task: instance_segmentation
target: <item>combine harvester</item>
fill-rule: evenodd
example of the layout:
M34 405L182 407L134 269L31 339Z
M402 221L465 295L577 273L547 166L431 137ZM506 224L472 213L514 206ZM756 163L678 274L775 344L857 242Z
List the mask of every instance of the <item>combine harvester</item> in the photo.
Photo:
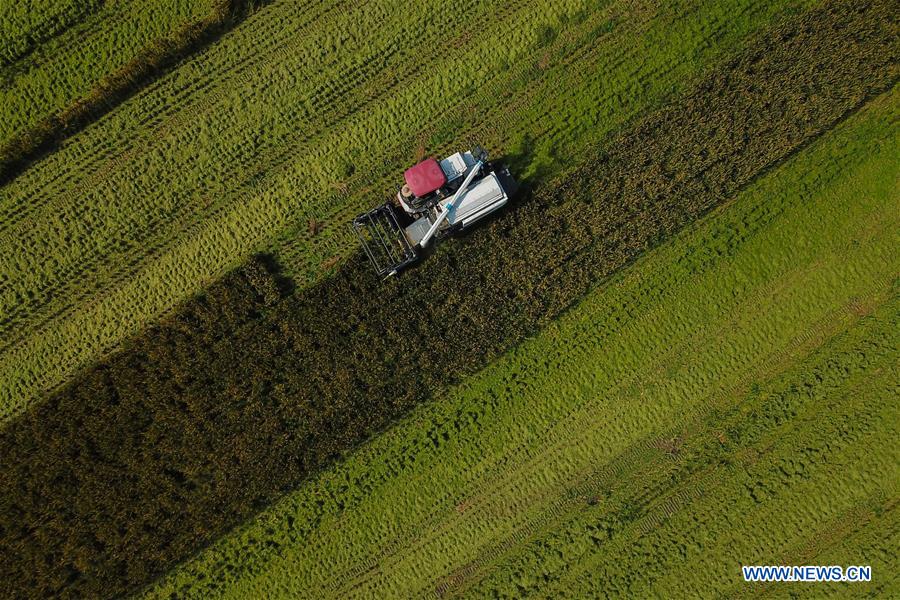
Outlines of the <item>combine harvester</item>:
M353 220L352 225L378 275L384 277L395 275L419 261L432 238L445 236L465 229L505 205L514 194L518 186L506 165L496 166L489 162L483 149L477 147L470 152L458 152L440 161L429 158L408 169L404 174L405 182L393 200L358 216Z

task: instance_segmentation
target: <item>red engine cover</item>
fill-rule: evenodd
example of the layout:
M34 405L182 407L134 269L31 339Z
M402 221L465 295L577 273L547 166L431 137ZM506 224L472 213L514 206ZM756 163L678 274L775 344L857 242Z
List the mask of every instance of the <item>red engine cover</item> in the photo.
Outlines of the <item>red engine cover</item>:
M406 170L404 174L405 180L411 191L416 197L424 197L445 185L447 181L446 177L439 164L434 158L429 158Z

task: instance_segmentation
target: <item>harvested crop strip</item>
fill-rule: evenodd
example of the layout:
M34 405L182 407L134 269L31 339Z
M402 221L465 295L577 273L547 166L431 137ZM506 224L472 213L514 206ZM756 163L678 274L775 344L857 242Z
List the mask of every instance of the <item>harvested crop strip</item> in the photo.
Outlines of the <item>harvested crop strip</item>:
M446 31L458 31L461 17L440 0L423 0L412 14L395 0L354 3L343 0L280 0L255 13L207 51L185 62L0 190L0 322L0 422L5 422L151 324L261 249L273 250L302 288L322 279L355 251L356 241L345 223L371 201L373 190L389 190L420 143L437 154L464 139L478 139L490 148L515 152L522 177L580 163L585 149L691 88L701 75L745 44L750 37L816 0L725 0L715 3L676 0L649 12L631 0L484 0L464 20L481 32L469 42L448 45ZM545 19L566 23L550 46L536 50L526 35L509 47L507 31L528 29ZM542 72L535 64L549 51L552 65ZM617 25L597 38L597 29L614 17ZM338 31L350 38L337 47L328 40ZM495 50L503 39L512 69ZM333 68L319 69L325 47ZM309 216L324 226L313 231L308 228ZM351 162L356 170L348 181L344 178ZM211 138L218 151L208 152Z
M609 151L526 201L524 206L462 240L447 245L419 269L400 280L380 285L359 260L326 282L279 302L266 312L235 324L227 338L210 336L174 322L157 329L7 427L0 437L0 553L9 558L0 567L3 590L91 597L122 594L142 584L281 493L459 375L473 372L583 294L594 283L714 206L827 129L874 94L889 88L897 77L896 25L885 20L892 3L883 2L838 2L784 24L708 77L690 97L657 113L608 145Z
M58 35L98 10L102 4L102 0L26 0L19 2L5 4L0 11L0 69L16 62L34 50L37 46Z
M13 12L31 14L31 18L46 17L47 21L35 31L22 30L20 21L31 22L20 14L0 15L0 33L6 28L14 30L22 39L11 39L9 48L0 45L0 116L0 185L10 182L34 159L57 142L70 136L123 101L185 57L202 49L235 25L253 5L261 4L266 0L171 0L164 3L116 3L84 2L70 6L23 6ZM2 63L4 53L13 59L8 66ZM37 44L42 36L54 39ZM92 61L84 61L84 54L92 56ZM161 33L157 31L164 22L166 26ZM30 51L39 56L25 57Z

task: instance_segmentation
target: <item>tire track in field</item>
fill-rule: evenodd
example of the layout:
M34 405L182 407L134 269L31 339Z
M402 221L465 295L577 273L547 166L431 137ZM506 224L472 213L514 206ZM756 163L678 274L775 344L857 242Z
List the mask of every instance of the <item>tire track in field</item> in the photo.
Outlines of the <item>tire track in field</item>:
M198 221L196 213L184 216L185 223L157 246L151 247L144 255L122 263L117 263L112 282L108 289L132 276L143 264L160 256L169 248L172 241L182 237L194 235L204 227L205 223ZM97 295L85 290L79 295L72 294L68 288L83 288L83 278L88 272L97 271L97 265L79 264L77 269L67 275L68 287L64 286L56 293L56 297L64 297L71 303L51 313L36 324L35 329L48 326L50 321L62 318L70 314L77 308L77 304L91 297L95 302L102 299L105 294ZM6 352L19 346L23 340L35 334L19 327L17 337L8 339L0 348L0 352ZM32 317L23 309L5 319L3 328L8 329ZM217 209L211 211L203 217L212 221L231 207L227 205L223 205ZM296 151L290 148L281 155L281 161L289 159ZM377 101L377 97L368 99L361 107L361 111ZM311 140L310 145L320 143L323 138ZM407 80L415 77L417 73L409 73ZM400 80L396 85L403 85L406 80ZM276 166L269 173L275 172L280 167ZM104 257L97 260L108 260ZM50 390L57 388L58 384Z
M498 561L502 561L511 551L538 539L563 522L571 519L578 513L589 509L593 504L584 500L585 495L593 495L604 488L589 478L579 484L574 484L564 495L553 500L547 509L538 516L527 520L523 526L496 544L482 551L475 559L451 573L435 581L432 597L441 598L462 594L472 585L481 580ZM639 538L662 525L691 503L705 496L723 481L726 475L721 467L716 466L682 484L684 488L665 495L660 500L655 497L640 503L637 519L624 530L631 539ZM648 475L653 465L649 465L632 474L634 478Z
M759 449L763 450L761 456L765 457L773 449L773 445L779 440L777 435L778 424L770 423L764 433L761 433L745 446L741 446L729 451L729 455L736 459L736 464L739 470L756 463L760 456ZM725 421L709 419L707 430L718 438L723 447L731 441L721 436L721 431L716 431L718 422L719 426L735 425L735 420L742 421L744 417L736 412L738 407L726 407ZM834 389L828 389L827 393L836 393L833 399L834 403L841 402L847 395L851 395L862 386L866 385L865 377L850 384L848 389L848 380L844 379L838 383L831 384ZM574 565L562 579L553 584L555 588L562 587L566 580L570 580L581 571L583 576L584 572L588 572L589 567L582 564ZM819 367L827 367L840 371L843 367L835 367L831 355L819 353L815 355L813 364ZM813 399L809 399L804 407L803 417L807 422L812 423L819 411ZM844 346L839 350L838 355L849 356L857 356L860 346L860 340L858 339L850 345ZM854 375L859 375L873 367L873 362L883 362L885 358L876 358L871 362L864 361L852 368L858 369ZM855 437L838 436L840 443L853 445L859 442ZM853 431L868 431L871 427L871 422L862 423L861 429L854 424ZM632 536L624 535L619 543L619 547L632 541ZM773 377L777 378L792 371L786 368ZM783 480L775 484L784 488L790 485ZM802 381L804 377L816 377L810 373L798 375ZM840 471L840 467L822 467L827 470ZM833 450L832 446L826 442L825 447L829 453ZM824 435L819 439L823 442L830 439L829 436ZM780 387L783 393L787 393L790 388ZM815 350L801 360L808 360ZM895 308L896 302L887 298L886 302L893 302ZM781 564L792 564L788 559ZM595 554L594 562L601 559ZM874 373L881 371L880 365ZM845 329L837 335L848 331ZM854 326L860 324L857 320ZM755 405L761 411L760 405ZM801 561L793 564L803 564ZM731 422L728 415L730 410ZM815 387L815 380L811 383ZM574 575L572 569L576 570Z
M473 507L471 498L484 496L483 501L490 502L497 493L487 494L479 488L486 484L492 487L502 474L527 473L534 470L531 465L524 464L514 471L505 470L505 463L535 460L535 447L543 448L541 458L571 448L572 443L567 439L601 425L591 413L595 405L604 403L611 396L619 400L643 394L643 379L651 381L654 377L634 370L625 376L610 374L609 378L616 382L602 396L577 405L541 435L514 448L505 450L494 468L481 474L468 488L453 494L452 504L467 503L467 512ZM799 351L806 352L821 344L850 313L859 314L859 306L870 304L888 291L892 282L888 279L877 283L867 294L855 298L847 305L827 314L800 338L794 338L774 353L768 353L764 368L756 369L743 369L745 374L734 384L711 392L708 403L702 404L698 410L689 414L691 418L702 419L724 399L737 396L750 387L753 380L778 371L778 366L790 358L789 354ZM715 346L715 339L733 328L742 317L765 299L772 299L785 290L792 280L812 273L825 259L820 259L804 267L790 270L738 299L738 303L729 309L730 319L716 323L715 331L698 332L676 345L669 345L655 363L659 367L653 372L666 371L682 361L681 357L701 352L703 348ZM661 280L651 282L653 294L647 294L645 289L639 296L640 306L651 306L650 313L643 314L641 321L659 323L666 314L662 306L664 299L672 300L671 283L683 279L682 274L664 274ZM449 494L425 520L409 530L396 534L388 547L397 548L416 543L417 538L424 536L432 537L440 533L432 527L448 514L445 505L451 498ZM778 205L766 204L764 215L756 220L756 229L740 230L741 236L729 239L733 247L739 247L785 208L783 203ZM703 259L694 269L689 286L698 285L710 273L706 270L709 259ZM576 348L569 347L566 355L583 357L587 349L575 340ZM366 570L393 552L385 551L378 560L358 569ZM851 245L834 249L839 254L852 249ZM721 260L721 250L714 259ZM334 528L341 523L335 520Z
M860 317L857 311L860 301L872 302L887 290L888 283L882 282L871 291L828 313L765 359L744 370L737 383L713 391L705 396L709 399L687 413L688 425L668 432L651 433L595 471L574 476L564 487L569 491L555 501L549 512L526 522L523 528L525 537L543 528L538 524L543 520L559 518L566 507L583 507L585 497L605 496L615 479L641 465L634 478L644 475L673 455L665 452L665 442L676 437L682 440L694 438L707 429L706 422L714 412L734 407L725 400L740 397L753 381L774 379L787 369L798 351L808 355L834 335L848 327L847 318ZM540 467L558 460L565 452L578 445L576 439L600 425L589 413L590 407L603 401L595 400L572 410L551 426L543 437L503 452L504 461L518 463L515 469L497 468L480 476L477 482L459 495L466 504L466 518L504 518L516 512L513 505L502 505L500 512L491 510ZM336 573L329 587L333 592L350 593L378 575L392 572L391 565L405 558L397 554L413 555L433 539L445 534L458 524L456 518L447 519L447 509L442 507L434 510L424 523L417 523L396 534L378 556L349 571ZM651 512L636 524L638 532L643 535L660 524L695 495L696 490L683 490L664 502L656 513ZM461 584L464 574L475 568L468 566L441 579L437 587L440 597ZM501 549L515 546L507 541L482 554L475 562L480 567L500 557ZM666 354L688 352L704 343L700 341L671 348ZM522 497L520 504L533 506L539 504L539 497ZM748 302L743 302L732 311L734 320ZM754 296L769 296L770 292L763 286ZM534 447L541 447L542 451L536 455ZM719 331L728 330L727 324L723 324ZM615 397L623 399L620 391Z
M619 532L615 534L621 536L617 544L618 548L631 543L642 535L646 535L653 532L656 527L664 524L667 519L664 515L659 515L664 518L658 518L642 519L636 523L636 527L626 528L625 533ZM590 567L570 561L564 568L563 572L555 577L555 581L550 584L554 589L565 588L565 581L570 582L580 574L590 569ZM709 421L704 429L703 433L707 438L710 433L718 437L716 430L721 422L717 418ZM740 462L745 460L741 455L745 450L738 448L729 452L729 456L734 456ZM663 513L672 513L667 516L673 516L677 511L671 511L667 509ZM716 459L722 464L727 464L728 461L724 461L721 459ZM735 408L732 406L730 414L734 415ZM549 594L549 590L544 589L542 594ZM720 438L719 442L725 445L725 440ZM767 439L774 434L769 433L765 439ZM681 500L686 500L686 497L681 496ZM667 500L663 505L670 504ZM683 491L676 488L676 492ZM680 487L684 484L677 484ZM631 534L627 533L629 531L633 532ZM803 563L793 563L797 565ZM680 494L675 495L680 497ZM790 564L789 562L784 564Z
M72 35L76 33L82 38L89 38L99 36L114 31L127 20L131 20L135 17L130 13L133 2L109 2L105 0L101 0L98 4L96 11L83 15L81 20L70 27L57 33L53 38L68 34ZM5 80L4 84L9 85L9 81L29 72L43 67L57 60L54 54L48 53L46 47L42 45L34 47L27 57L5 67L0 64L0 81ZM176 28L208 16L210 12L192 17L186 14L186 22L173 24ZM215 8L214 4L216 0L207 0L207 8L211 10ZM151 44L159 38L154 38L147 41ZM169 35L172 29L163 33ZM50 49L56 51L58 47Z
M135 127L154 121L156 130L141 136L140 141L144 144L153 143L154 138L159 138L168 129L164 126L172 119L190 120L171 113L184 109L183 101L192 99L193 94L214 84L220 91L224 91L223 80L251 67L267 56L265 52L277 44L284 44L285 40L269 35L258 35L259 43L255 45L257 53L242 55L223 55L224 61L212 65L215 71L199 73L176 91L184 95L176 102L169 102L170 97L158 98L154 94L162 95L167 87L174 84L175 75L170 73L166 79L153 81L138 98L130 99L139 104L147 100L154 100L151 106L143 106L143 116L135 116ZM62 175L77 176L86 172L91 173L87 165L106 163L115 158L116 151L121 154L131 151L135 136L122 132L117 144L109 145L107 138L91 138L84 132L79 132L81 138L87 137L92 144L107 146L105 153L94 147L83 152L80 158L88 162L70 163L73 168L56 170L53 181ZM310 0L303 0L298 6L292 6L292 11L300 14L302 18L307 16L306 9L311 6L317 7L323 5ZM185 70L195 70L198 64L206 60L202 54L193 56L181 68ZM240 31L246 33L261 23L262 18L254 18L241 23ZM267 6L260 11L275 19L274 9L280 5L276 3ZM311 14L306 21L301 21L300 31L305 30L309 24L321 15ZM47 182L42 182L40 190L32 191L52 191ZM337 1L328 8L334 9L347 2ZM280 56L287 57L286 48L278 48ZM297 44L300 40L295 36L289 40ZM280 6L287 9L287 3L282 2ZM35 201L34 197L27 197L31 201Z
M150 130L139 136L123 136L112 146L106 138L88 138L93 144L108 146L105 151L89 147L82 155L84 162L69 163L68 168L56 170L53 179L40 182L40 186L26 192L16 204L0 211L0 235L13 225L27 217L33 210L50 210L39 201L41 195L48 198L56 209L65 206L76 206L88 190L98 187L110 173L153 149L175 129L183 129L210 111L220 100L233 93L236 85L248 85L252 83L254 74L248 71L255 67L268 68L280 61L290 60L291 52L305 42L303 33L322 24L315 19L325 18L347 4L350 0L336 0L323 15L310 14L310 19L303 22L296 34L285 41L269 35L261 35L257 52L248 54L233 66L226 62L212 64L215 70L191 81L188 86L179 91L183 94L174 102L156 99L156 94L162 94L171 83L174 74L155 82L140 96L131 100L135 105L153 101L152 107L143 106L144 116L134 121L134 128L149 126ZM63 176L80 177L81 181L74 186L55 194L59 186L68 183L69 179L58 180ZM205 59L202 53L182 68L188 70ZM322 4L310 1L302 4L301 9ZM196 95L206 90L213 85L211 92L198 97ZM88 133L80 133L78 140L88 137Z
M776 558L771 559L772 564L795 565L813 564L814 560L828 550L861 533L877 518L875 511L884 506L897 503L896 495L888 496L884 488L881 488L864 500L849 508L807 537L785 550ZM752 586L737 584L723 594L723 597L736 598L745 598L751 595L755 598L768 597L777 586L774 582L760 582ZM848 309L856 316L860 318L866 317L877 309L871 299L865 296L850 302ZM854 385L852 389L845 394L852 397L867 382L863 380ZM831 469L840 472L840 466L835 466Z
M343 596L364 585L376 576L391 572L391 566L404 559L403 554L413 554L422 549L434 538L446 533L457 525L456 518L486 518L509 517L517 513L513 506L505 505L499 509L490 502L519 487L519 480L499 479L484 486L492 489L471 489L468 499L458 502L456 514L450 509L434 510L431 516L423 523L408 526L404 531L393 536L392 541L382 547L377 556L365 561L351 569L331 574L331 583L326 586L330 591ZM614 477L621 477L626 471L640 464L657 465L665 455L659 450L659 440L651 436L635 443L598 468L581 469L557 486L568 491L563 495L567 497L557 501L557 514L562 506L571 503L609 487ZM547 494L542 491L531 496L518 499L519 504L536 505ZM526 477L535 465L518 465L513 471ZM497 476L514 472L501 470L496 471ZM452 519L446 521L449 512Z
M406 77L389 86L390 80L394 77L389 74L383 84L370 86L370 93L364 95L362 103L358 107L351 106L345 107L344 112L336 114L337 121L332 122L319 120L317 125L319 132L313 131L315 137L309 138L310 133L298 128L297 138L302 137L304 142L314 145L322 142L327 131L355 113L366 109L380 98L391 93L394 87L403 85L417 76L421 64L415 71L408 73ZM78 269L64 274L68 281L79 280L87 272L95 270L95 265L82 263L77 265ZM299 149L292 147L285 148L273 147L270 152L281 154L276 158L283 162ZM197 220L198 215L187 210L189 207L182 206L182 229L188 223ZM344 88L338 87L334 93L345 96L348 91L356 87L352 81L344 84ZM215 210L201 211L201 218L215 218L216 214ZM252 181L257 173L251 173L238 188L245 187L248 181ZM181 232L176 230L168 239L176 239ZM121 245L114 240L109 243L117 248ZM432 59L439 54L438 49L434 48ZM153 229L157 223L151 222L147 229ZM60 296L71 296L63 291L56 294ZM102 256L96 260L112 260L108 257ZM169 220L169 216L161 216L160 220ZM140 244L139 235L133 243ZM379 94L372 94L371 90L378 90ZM132 261L131 265L140 263L142 261ZM158 247L165 248L164 242ZM511 8L508 13L516 12ZM327 104L328 97L322 102ZM123 274L118 280L127 276ZM219 205L211 204L212 208ZM226 188L229 182L225 181ZM267 158L274 160L271 156ZM237 173L238 176L244 173ZM85 292L86 296L91 295Z
M864 530L872 524L876 517L874 509L886 503L887 499L882 492L850 508L806 538L804 542L772 560L772 564L789 565L798 565L815 564L815 559L829 549L843 542L855 534ZM738 599L747 598L766 598L779 586L773 582L758 582L749 587L746 583L736 585L722 594L722 597Z
M187 95L179 102L156 102L160 115L149 114L144 120L154 119L155 123L150 131L137 138L130 138L125 143L110 147L113 156L107 159L102 155L83 153L91 165L100 163L98 169L93 171L86 169L84 165L74 165L78 168L58 169L59 173L77 175L87 172L87 177L76 185L50 197L54 210L84 206L80 199L91 189L99 187L112 172L154 149L175 130L188 128L215 107L218 102L234 91L233 84L251 85L254 74L245 71L257 65L251 60L266 55L258 53L249 56L240 68L218 79L209 79L210 75L187 89ZM8 227L26 222L32 209L48 212L50 208L38 202L34 195L40 194L46 197L54 188L45 184L24 196L22 201L12 207L12 211L28 211L21 214L4 215L0 223L0 233L5 232ZM276 48L261 65L265 67L272 66L277 59L288 60L292 46ZM298 46L305 41L302 34L306 29L318 24L311 20L303 24L293 39L293 46ZM172 77L159 82L143 99L150 97L155 90L164 90ZM207 88L211 84L217 84L210 93L202 96L193 106L189 104L191 100L196 100L195 96ZM263 35L264 44L269 43L271 38ZM98 143L109 143L102 139L97 139ZM339 2L332 7L340 7Z
M144 40L142 45L131 45L124 50L132 56L124 63L110 66L111 70L90 81L83 82L87 89L50 113L14 132L5 142L2 181L5 185L27 172L29 167L50 155L52 150L64 145L77 133L82 133L94 123L110 113L110 109L122 105L153 85L179 62L201 53L234 26L234 20L248 9L247 0L210 0L200 8L207 8L206 14L186 14L183 21L172 21L169 27ZM56 170L46 183L57 181L62 176L73 173L72 169L64 167ZM104 24L117 19L120 25L128 15L128 11L121 11L109 19L104 19ZM81 151L77 157L78 161L84 161L86 155L96 158L100 151ZM132 141L119 131L118 147L126 145ZM93 45L87 48L78 47L73 50L88 54L99 49ZM152 15L144 9L143 19L152 19ZM51 53L47 60L55 58ZM73 166L71 160L66 166Z

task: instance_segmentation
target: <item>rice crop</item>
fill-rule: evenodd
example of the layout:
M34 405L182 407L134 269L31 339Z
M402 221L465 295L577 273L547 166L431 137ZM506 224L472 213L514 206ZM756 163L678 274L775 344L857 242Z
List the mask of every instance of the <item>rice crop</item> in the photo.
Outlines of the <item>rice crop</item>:
M212 27L222 24L230 17L233 8L231 0L159 0L152 2L101 2L88 0L51 2L29 0L25 2L9 2L0 12L0 36L4 44L0 51L0 182L5 182L41 148L75 130L85 122L105 110L134 88L174 53L182 52Z
M7 3L0 10L0 69L20 59L41 44L58 35L99 8L103 0L29 0L21 2Z
M740 564L872 564L877 577L854 592L890 595L895 567L897 464L897 379L900 263L892 253L897 224L897 91L880 99L742 192L736 199L604 283L534 337L424 407L204 551L146 592L145 598L253 597L263 595L335 597L543 597L756 595L769 590L740 583ZM801 595L846 594L845 586L798 587Z
M759 174L791 156L893 82L885 28L839 2L801 16L759 38L742 53L709 74L688 97L647 117L575 172L543 188L520 207L456 243L443 246L428 262L405 278L383 286L367 275L368 267L355 260L330 279L281 299L270 293L272 306L238 311L247 316L225 334L207 335L188 306L185 319L162 323L0 432L0 452L10 458L0 468L3 554L16 558L3 564L2 581L23 583L35 593L121 594L148 581L231 526L243 520L400 415L464 375L475 372L541 325L547 324L590 287L752 182ZM721 122L736 122L733 128L715 127ZM398 314L418 315L416 319L397 319Z
M300 287L320 279L356 249L344 223L356 212L382 199L421 146L434 153L452 150L471 138L511 157L524 177L537 180L690 84L717 59L740 46L745 37L807 4L737 0L717 4L609 2L497 0L476 3L463 15L435 2L417 3L415 12L387 0L355 7L343 2L273 2L252 15L216 44L188 60L64 144L0 190L0 415L6 420L178 304L257 251L273 251ZM313 236L307 227L311 217L321 224Z

